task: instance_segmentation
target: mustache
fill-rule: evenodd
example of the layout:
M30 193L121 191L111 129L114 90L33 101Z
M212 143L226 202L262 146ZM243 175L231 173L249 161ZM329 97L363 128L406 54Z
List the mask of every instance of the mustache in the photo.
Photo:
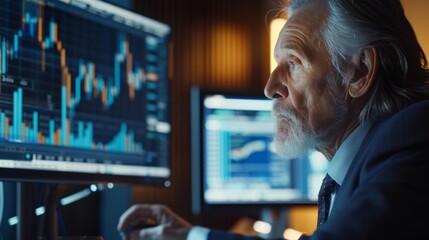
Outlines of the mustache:
M272 111L274 116L280 116L284 118L289 119L293 121L298 121L298 116L296 112L292 110L286 109L285 108L281 106L280 102L276 100L274 100L273 103Z

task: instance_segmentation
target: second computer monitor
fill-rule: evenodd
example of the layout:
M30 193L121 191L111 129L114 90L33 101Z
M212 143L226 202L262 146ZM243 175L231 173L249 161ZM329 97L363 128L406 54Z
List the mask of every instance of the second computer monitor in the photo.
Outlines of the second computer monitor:
M273 141L275 130L275 120L271 113L272 105L272 100L256 95L215 91L206 91L195 87L192 91L192 125L194 129L192 136L193 172L193 213L229 211L251 206L258 207L280 206L300 204L315 204L321 181L326 172L328 162L320 152L309 152L308 156L298 159L285 159L275 153Z

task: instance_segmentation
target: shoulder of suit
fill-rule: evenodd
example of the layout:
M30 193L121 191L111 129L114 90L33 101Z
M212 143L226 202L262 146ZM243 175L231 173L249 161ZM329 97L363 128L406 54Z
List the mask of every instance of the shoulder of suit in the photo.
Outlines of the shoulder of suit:
M424 100L410 105L407 107L388 117L375 122L373 128L379 131L399 135L404 134L406 135L414 132L421 131L429 131L429 100Z

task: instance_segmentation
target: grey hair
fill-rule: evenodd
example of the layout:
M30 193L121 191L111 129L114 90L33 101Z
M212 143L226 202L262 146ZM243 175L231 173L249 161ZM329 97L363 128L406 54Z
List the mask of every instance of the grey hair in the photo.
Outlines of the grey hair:
M330 56L331 63L341 80L340 85L348 86L352 80L349 70L353 65L352 57L358 54L360 55L365 48L371 46L375 48L378 53L380 63L378 72L368 100L360 114L360 120L371 120L390 115L415 102L429 98L429 77L428 62L424 53L416 38L413 28L405 16L400 0L327 0L328 16L326 21L319 30ZM288 10L292 15L296 9L308 3L321 0L290 0Z

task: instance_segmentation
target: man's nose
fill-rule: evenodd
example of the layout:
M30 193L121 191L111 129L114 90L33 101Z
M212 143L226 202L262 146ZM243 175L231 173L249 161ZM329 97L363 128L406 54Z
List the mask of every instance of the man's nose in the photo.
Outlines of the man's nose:
M268 80L264 89L264 92L265 96L271 99L278 99L287 98L289 94L288 88L286 85L286 80L285 76L282 76L281 72L278 67L271 73L271 74Z

